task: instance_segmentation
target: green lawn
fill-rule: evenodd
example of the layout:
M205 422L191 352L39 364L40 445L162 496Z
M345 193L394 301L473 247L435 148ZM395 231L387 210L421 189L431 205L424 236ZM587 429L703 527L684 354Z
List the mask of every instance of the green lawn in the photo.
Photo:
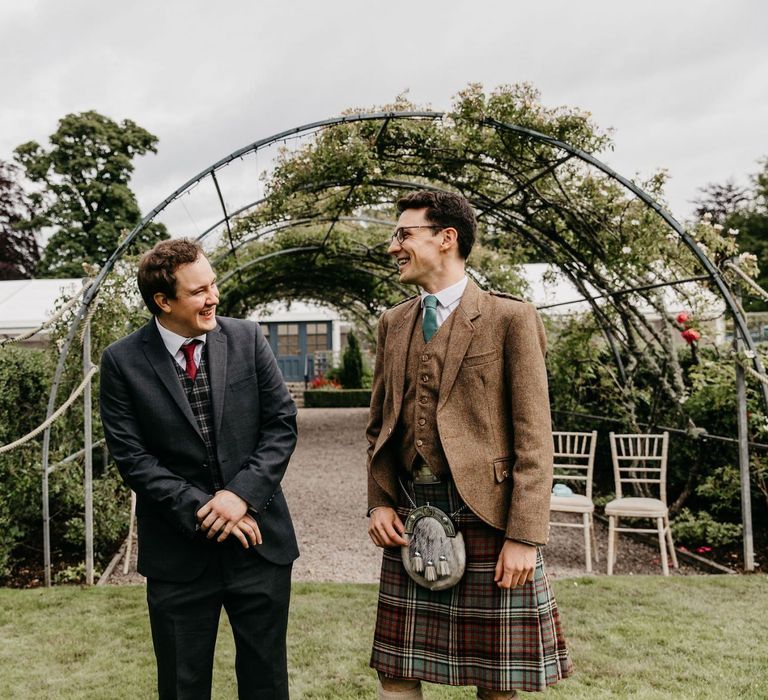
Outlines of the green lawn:
M578 674L548 692L549 698L696 698L768 698L768 576L743 577L627 577L566 579L555 586ZM0 698L47 699L153 698L154 694L154 665L142 587L83 589L60 586L52 590L0 590ZM297 584L294 589L289 637L292 698L351 700L374 697L374 674L367 666L376 596L376 586L329 584ZM214 699L235 699L232 640L227 625L223 620L214 681ZM475 698L471 690L426 686L427 700Z

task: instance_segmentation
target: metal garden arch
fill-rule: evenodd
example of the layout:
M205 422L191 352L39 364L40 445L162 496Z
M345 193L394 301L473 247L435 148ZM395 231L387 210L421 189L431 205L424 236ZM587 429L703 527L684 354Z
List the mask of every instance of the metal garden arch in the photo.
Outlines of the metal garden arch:
M172 203L184 196L208 178L215 189L222 216L197 236L200 240L223 226L229 243L228 255L235 255L239 245L246 245L248 240L236 245L232 236L232 222L264 201L262 197L232 211L228 210L218 174L233 162L291 138L302 138L341 126L367 122L380 123L377 139L392 121L441 121L447 117L446 113L430 111L392 111L347 115L306 124L254 142L229 154L188 180L150 211L124 239L100 270L84 294L64 341L50 392L47 410L48 419L54 413L65 362L80 326L89 316L89 310L103 282L140 232ZM703 275L686 280L675 280L652 286L672 285L693 280L709 280L717 290L733 320L736 336L747 349L747 355L756 373L766 376L739 304L725 279L696 241L684 229L679 222L650 195L633 182L617 173L592 155L573 145L528 128L490 118L475 119L475 125L492 130L502 139L506 135L549 146L564 155L536 176L494 202L471 201L481 211L480 217L503 211L506 203L537 179L574 158L598 171L621 186L654 212L694 255L704 271ZM746 413L742 375L737 381L739 385L739 439L742 482L742 511L745 528L745 568L753 569ZM48 487L50 452L50 426L45 430L43 444L43 513L46 584L50 585L50 551ZM571 271L566 274L587 300L612 350L620 375L624 377L624 366L609 325L602 320L602 311L578 275ZM285 226L296 226L309 221L329 223L327 239L338 221L362 222L366 218L337 216L325 219L319 217L290 222ZM377 184L395 189L402 189L425 186L406 180L383 180ZM86 425L86 473L89 468L91 429ZM259 260L235 268L227 277L240 275ZM338 180L327 183L329 187L347 185L354 189L357 183ZM768 387L761 381L762 399L768 413ZM310 252L306 248L278 252L285 255ZM87 349L84 371L91 369ZM636 289L616 290L616 294L630 293ZM382 280L390 284L396 283L382 276ZM90 387L86 392L86 402L90 396Z

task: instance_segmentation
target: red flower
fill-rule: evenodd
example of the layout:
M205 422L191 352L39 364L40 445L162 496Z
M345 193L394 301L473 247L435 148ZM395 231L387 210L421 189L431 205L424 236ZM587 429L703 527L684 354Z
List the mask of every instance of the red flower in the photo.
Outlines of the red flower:
M691 328L681 332L681 336L689 345L700 339L701 335L696 329Z
M676 320L679 324L683 325L687 322L689 317L687 313L686 312L682 312L677 315Z

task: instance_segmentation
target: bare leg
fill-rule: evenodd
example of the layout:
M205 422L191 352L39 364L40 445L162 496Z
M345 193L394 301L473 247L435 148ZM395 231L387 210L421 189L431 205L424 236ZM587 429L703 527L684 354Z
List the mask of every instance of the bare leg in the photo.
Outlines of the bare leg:
M379 673L378 694L378 700L423 700L423 696L420 681L413 679L405 679L391 678L383 674Z

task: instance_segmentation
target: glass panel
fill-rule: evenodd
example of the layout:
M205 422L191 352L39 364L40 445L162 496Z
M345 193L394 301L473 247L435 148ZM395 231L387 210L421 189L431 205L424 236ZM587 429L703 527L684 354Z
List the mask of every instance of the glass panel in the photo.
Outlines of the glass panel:
M299 324L278 324L278 353L283 356L290 355L299 355Z
M310 353L329 349L328 336L328 328L326 323L308 323L306 328L307 338L307 352Z

